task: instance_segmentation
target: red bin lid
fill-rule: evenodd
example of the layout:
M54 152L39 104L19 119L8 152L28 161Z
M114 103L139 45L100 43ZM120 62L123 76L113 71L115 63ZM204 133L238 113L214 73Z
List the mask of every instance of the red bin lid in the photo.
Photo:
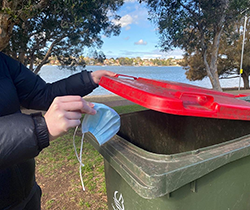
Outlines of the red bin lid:
M226 119L243 120L250 120L250 103L242 100L237 99L235 95L221 92L196 86L187 84L167 81L142 78L138 78L130 76L118 74L116 77L109 77L105 76L101 78L100 85L106 89L122 97L147 108L158 111L171 114L191 116Z

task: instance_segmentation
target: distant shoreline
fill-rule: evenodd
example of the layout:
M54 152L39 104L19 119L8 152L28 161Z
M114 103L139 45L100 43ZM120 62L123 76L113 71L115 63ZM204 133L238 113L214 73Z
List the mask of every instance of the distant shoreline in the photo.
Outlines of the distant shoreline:
M181 62L183 62L183 57L182 59L172 58L159 58L143 59L139 57L133 58L126 57L110 58L104 58L99 60L91 57L86 57L82 56L78 58L80 64L82 62L88 65L103 66L101 65L114 66L173 66L180 65ZM59 60L55 57L51 56L49 64L52 65L60 65L60 64Z
M98 65L99 64L91 65L89 64L84 66L98 66L102 67L103 66L103 67L114 66L122 67L123 66L128 67L126 66L130 67L128 66L133 67L183 67L180 65L104 65L105 64L100 65L102 64ZM58 64L53 64L47 63L49 64L44 64L44 66L63 66ZM79 66L81 65L77 65L75 66Z

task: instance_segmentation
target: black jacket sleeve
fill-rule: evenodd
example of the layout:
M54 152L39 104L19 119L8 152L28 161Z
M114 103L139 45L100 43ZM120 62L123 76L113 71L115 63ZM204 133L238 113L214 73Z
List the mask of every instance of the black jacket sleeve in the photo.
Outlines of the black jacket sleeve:
M0 52L1 69L1 75L5 78L12 81L12 85L15 89L13 93L17 94L18 100L23 107L32 109L47 110L55 97L66 95L78 95L83 96L89 93L98 86L92 81L91 73L87 71L83 71L70 77L51 84L47 83L38 76L33 73L19 62L14 60ZM30 115L19 114L0 113L0 168L5 167L24 160L37 156L42 149L49 145L48 130L44 118L40 115ZM13 113L19 110L15 110Z
M19 113L15 114L0 117L0 162L0 169L7 167L11 165L34 157L38 155L41 150L49 144L49 138L47 129L46 124L44 119L41 115L37 114L32 116Z
M56 82L51 84L47 84L37 75L34 83L30 84L30 88L28 93L24 94L23 87L17 87L22 90L19 94L19 98L22 106L26 108L32 109L47 110L55 97L59 96L70 95L77 95L84 96L90 93L95 87L99 86L93 82L91 76L90 72L85 70L80 73L78 73L67 78ZM26 81L30 79L25 79Z
M20 63L1 53L0 55L6 67L7 67L13 82L14 82L18 96L20 102L23 107L31 109L47 110L55 97L59 96L68 95L78 95L83 96L89 94L92 90L99 86L92 81L91 73L85 70L69 77L50 84L45 82L39 75L36 75Z

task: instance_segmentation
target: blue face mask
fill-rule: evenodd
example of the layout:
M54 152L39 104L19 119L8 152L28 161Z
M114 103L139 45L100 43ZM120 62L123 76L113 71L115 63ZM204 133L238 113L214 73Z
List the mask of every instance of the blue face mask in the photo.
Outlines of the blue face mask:
M82 132L83 134L89 132L91 132L95 137L99 144L101 145L108 141L109 140L119 131L120 127L120 117L114 110L107 106L103 104L93 103L95 104L94 109L98 112L94 115L90 115L86 114L82 122Z
M82 122L82 136L80 149L80 153L78 155L77 150L75 144L75 137L78 126L76 129L73 138L73 143L76 155L78 160L80 164L80 168L79 169L81 182L84 192L85 190L84 185L82 177L82 173L81 169L84 165L82 162L82 156L83 144L84 134L88 132L91 132L95 137L99 144L101 145L108 141L109 140L119 131L120 127L120 116L112 109L104 104L94 103L94 109L98 112L94 115L90 115L86 114Z

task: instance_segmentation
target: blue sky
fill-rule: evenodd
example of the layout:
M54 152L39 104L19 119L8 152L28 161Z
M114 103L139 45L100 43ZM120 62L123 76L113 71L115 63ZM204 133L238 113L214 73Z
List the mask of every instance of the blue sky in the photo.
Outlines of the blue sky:
M104 43L101 49L103 51L107 58L127 57L134 58L132 57L151 58L182 58L182 51L178 49L173 51L165 52L160 52L160 49L156 47L158 44L159 37L156 26L147 19L148 17L147 9L144 4L140 4L134 0L125 0L125 2L118 12L121 17L120 21L121 27L122 25L120 36L104 37L103 38Z

